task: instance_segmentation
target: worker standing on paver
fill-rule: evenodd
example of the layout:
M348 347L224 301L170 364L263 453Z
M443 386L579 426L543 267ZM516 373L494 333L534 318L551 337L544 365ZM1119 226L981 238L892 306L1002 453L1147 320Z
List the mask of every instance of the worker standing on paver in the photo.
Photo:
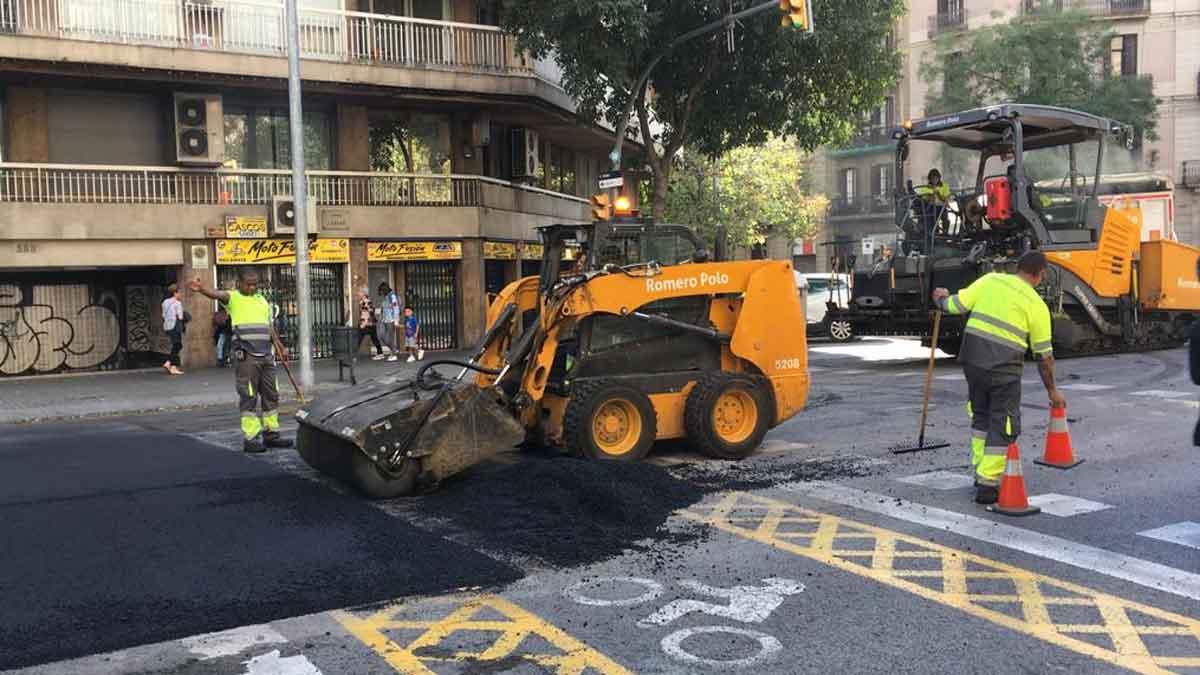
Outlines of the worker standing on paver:
M198 276L189 284L192 290L225 304L228 310L234 337L234 350L236 381L244 442L243 448L246 453L262 453L268 448L288 448L293 443L280 435L278 413L279 401L274 344L280 344L271 326L272 314L271 305L258 290L258 275L251 269L239 270L237 288L232 291L214 291L205 287ZM261 418L257 411L261 401ZM286 358L286 353L280 353L280 358Z
M1045 275L1047 264L1044 254L1032 250L1021 257L1016 275L990 272L953 296L944 288L933 289L933 300L942 311L951 314L970 313L964 332L959 358L962 363L969 390L968 410L972 428L972 461L976 474L976 503L994 504L998 497L998 487L1004 471L1008 446L1015 442L1020 432L1020 402L1024 356L1028 348L1038 361L1040 374L1052 407L1066 407L1065 399L1055 384L1049 310L1035 289Z

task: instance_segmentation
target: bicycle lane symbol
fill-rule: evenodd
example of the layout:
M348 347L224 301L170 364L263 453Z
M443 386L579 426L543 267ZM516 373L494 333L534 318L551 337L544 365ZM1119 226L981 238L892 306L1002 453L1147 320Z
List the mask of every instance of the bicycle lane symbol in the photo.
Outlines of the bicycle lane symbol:
M749 624L763 623L790 596L804 592L804 584L790 579L771 577L762 580L762 585L743 585L726 588L709 586L693 579L679 580L676 585L691 595L706 598L682 597L669 602L636 623L638 627L646 629L665 627L686 616L698 614ZM675 630L661 639L660 648L669 658L691 665L725 668L743 668L769 660L779 654L783 647L777 638L761 631L729 625L705 625ZM648 604L666 592L662 584L652 579L621 576L594 578L571 585L564 590L564 595L575 603L596 607L630 607ZM690 640L720 637L727 643L730 637L741 638L757 643L756 651L750 655L721 659L699 655L686 647Z

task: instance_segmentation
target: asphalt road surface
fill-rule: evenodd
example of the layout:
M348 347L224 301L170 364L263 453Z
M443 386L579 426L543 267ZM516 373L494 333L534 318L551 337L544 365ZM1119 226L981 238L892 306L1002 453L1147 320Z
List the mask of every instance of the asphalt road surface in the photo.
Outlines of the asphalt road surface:
M936 368L929 437L952 442L948 449L894 456L887 449L915 441L926 352L910 341L875 339L845 345L811 344L812 395L809 410L772 432L760 453L742 463L711 462L678 445L658 449L647 466L605 469L544 454L508 454L453 481L431 496L367 504L309 470L290 450L250 458L240 453L234 408L0 429L0 667L31 673L461 673L1200 672L1200 450L1190 445L1197 405L1183 350L1060 361L1059 380L1068 398L1072 437L1083 464L1066 471L1033 465L1042 448L1049 408L1033 367L1026 368L1022 446L1028 492L1044 512L1024 519L995 515L972 503L963 381L954 361L943 357Z

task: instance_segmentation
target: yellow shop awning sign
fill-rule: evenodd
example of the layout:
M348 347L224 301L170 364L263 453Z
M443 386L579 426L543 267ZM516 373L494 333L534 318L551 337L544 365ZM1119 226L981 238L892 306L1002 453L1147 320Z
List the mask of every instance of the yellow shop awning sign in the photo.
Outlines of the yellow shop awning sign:
M266 239L268 235L268 226L266 217L252 217L226 216L225 221L225 237L232 239Z
M484 258L489 259L516 260L516 255L517 247L516 243L510 242L503 242L489 241L485 240L483 243L483 250Z
M369 262L381 262L427 260L453 260L462 258L462 249L461 242L455 241L398 241L394 242L367 242L367 256Z
M295 242L291 239L221 239L216 242L216 264L295 264ZM317 239L309 242L309 263L349 263L349 238L333 238L331 239Z

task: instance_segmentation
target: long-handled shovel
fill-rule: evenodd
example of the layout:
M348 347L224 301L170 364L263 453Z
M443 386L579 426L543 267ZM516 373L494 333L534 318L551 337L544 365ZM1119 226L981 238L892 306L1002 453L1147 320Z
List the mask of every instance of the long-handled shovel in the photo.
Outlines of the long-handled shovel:
M272 339L277 353L280 357L280 362L283 366L289 380L299 399L301 405L306 405L306 400L302 391L298 385L296 380L291 370L287 359L283 357L285 351L277 336L272 332Z
M929 359L924 385L923 402L920 418L918 442L915 447L896 447L891 449L892 454L899 454L950 447L950 443L938 441L932 441L927 446L925 440L925 434L928 406L931 394L932 381L942 313L939 309L935 311Z

